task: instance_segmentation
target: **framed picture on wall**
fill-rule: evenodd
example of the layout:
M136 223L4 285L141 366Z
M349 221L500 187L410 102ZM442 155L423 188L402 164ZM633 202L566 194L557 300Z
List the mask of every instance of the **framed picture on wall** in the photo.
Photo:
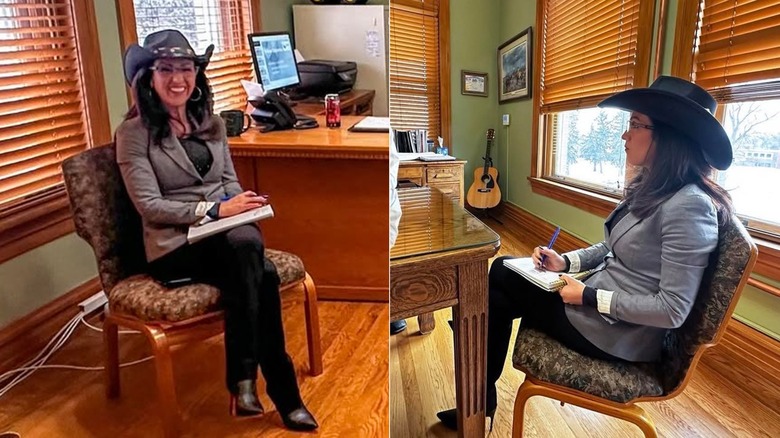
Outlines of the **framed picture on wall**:
M499 104L518 99L531 98L532 62L531 55L533 50L532 41L532 30L530 26L498 47L498 66L499 78L498 82L499 92Z
M488 73L463 70L461 70L461 94L466 95L480 96L487 97L488 95Z

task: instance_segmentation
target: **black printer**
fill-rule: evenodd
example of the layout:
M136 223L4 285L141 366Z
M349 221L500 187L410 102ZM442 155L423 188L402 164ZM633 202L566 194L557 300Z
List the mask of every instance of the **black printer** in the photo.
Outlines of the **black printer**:
M297 65L300 78L300 83L296 91L312 96L322 96L333 93L344 93L353 89L357 74L357 66L355 62L347 61L315 60L307 60L298 63Z

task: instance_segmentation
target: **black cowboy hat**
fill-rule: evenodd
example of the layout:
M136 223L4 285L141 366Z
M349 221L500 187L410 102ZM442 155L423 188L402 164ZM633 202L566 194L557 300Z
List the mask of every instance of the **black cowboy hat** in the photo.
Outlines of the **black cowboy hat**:
M637 88L618 93L600 102L598 107L613 107L629 111L635 111L648 116L655 121L663 123L682 133L701 148L708 163L716 169L725 170L731 165L733 158L732 146L729 137L718 120L713 116L717 104L715 100L706 90L686 80L669 76L660 76L647 88Z
M191 59L203 69L207 66L214 50L213 44L208 47L203 55L197 55L184 35L177 30L169 29L151 33L145 38L143 46L136 44L130 45L125 52L124 61L125 76L128 84L132 84L139 72L150 65L155 60L161 58L178 58Z

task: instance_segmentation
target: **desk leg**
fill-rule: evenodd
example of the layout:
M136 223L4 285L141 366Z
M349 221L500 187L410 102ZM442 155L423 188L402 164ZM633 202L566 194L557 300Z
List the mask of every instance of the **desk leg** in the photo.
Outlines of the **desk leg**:
M454 348L455 356L456 395L458 414L458 437L483 437L485 429L485 396L487 329L487 295L488 291L487 278L487 260L479 261L458 266L458 287L459 303L453 309L455 340Z
M421 334L428 334L432 332L435 328L435 320L433 312L430 312L418 315L418 321L419 329Z

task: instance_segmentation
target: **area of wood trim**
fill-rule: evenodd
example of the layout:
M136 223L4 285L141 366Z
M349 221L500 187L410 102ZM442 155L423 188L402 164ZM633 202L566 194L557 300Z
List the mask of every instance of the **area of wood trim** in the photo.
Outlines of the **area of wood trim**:
M93 2L74 2L74 13L76 26L81 75L85 111L90 133L91 146L108 143L112 138L106 94L102 86L94 86L94 84L104 84L104 79L97 27L97 20Z
M453 145L452 140L451 117L451 81L450 70L451 65L450 42L450 0L439 0L438 14L439 34L439 61L440 83L440 109L441 131L443 137L446 145Z
M736 320L732 319L729 323L723 337L718 345L707 350L702 358L702 364L710 367L738 387L752 394L764 404L777 412L780 408L780 342Z
M21 254L65 235L73 232L74 228L67 199L64 188L60 188L40 198L0 212L0 264Z
M119 32L120 47L123 52L130 44L137 43L137 35L134 5L133 0L115 0L117 21ZM130 87L126 85L125 87L128 106L132 104L133 100L132 93Z
M657 21L658 25L656 35L656 44L654 58L653 76L651 79L657 78L661 73L661 67L664 51L666 27L666 22L668 15L668 4L666 0L660 0L660 4L658 6Z
M751 277L746 283L764 292L766 292L775 296L780 297L780 289L777 288L761 281Z
M690 79L693 66L693 45L696 28L698 22L697 17L699 0L680 0L677 7L677 16L675 28L673 51L673 60L671 68L671 74L680 78Z
M547 179L535 177L528 177L533 192L579 208L605 218L612 212L619 202L617 199L602 195Z
M38 309L0 329L0 373L12 369L33 357L66 322L78 313L78 303L100 291L102 287L96 276Z

